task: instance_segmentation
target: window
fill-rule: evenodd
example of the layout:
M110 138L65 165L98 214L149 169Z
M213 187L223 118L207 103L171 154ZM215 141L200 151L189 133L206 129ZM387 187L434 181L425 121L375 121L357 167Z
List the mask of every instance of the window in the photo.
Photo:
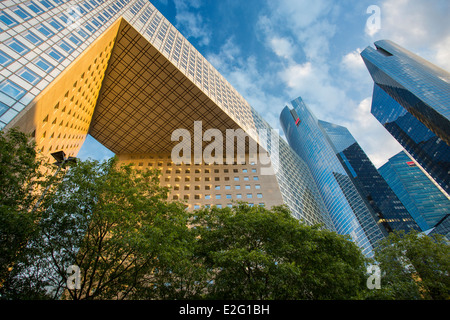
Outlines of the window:
M58 22L54 19L52 19L48 21L49 24L57 30L60 31L63 29L63 26Z
M81 40L74 35L72 34L70 34L68 38L76 45L79 46L82 42Z
M46 7L48 9L50 9L54 7L53 5L46 0L40 0L40 3Z
M221 195L216 195L215 198L217 199L221 199Z
M60 62L64 59L64 56L54 49L53 48L48 51L47 52L48 55L57 61Z
M49 38L50 37L54 35L54 34L50 29L45 26L41 24L42 25L40 25L35 28L45 36Z
M259 177L258 176L254 176L253 179L254 181L258 181L259 179Z
M239 181L239 177L234 177L234 181Z
M42 40L37 36L33 33L29 31L27 31L24 33L24 37L31 42L36 45L42 43Z
M247 173L249 171L247 169L243 169L242 171L243 173Z
M32 16L27 12L23 9L20 7L18 6L12 9L14 13L21 17L22 19L27 20L31 18Z
M0 116L4 114L9 108L8 106L1 102L0 103Z
M86 39L90 36L88 34L81 29L80 29L76 31L78 32L78 34L82 36L82 37Z
M252 168L252 173L256 173L258 171L254 168Z
M250 192L248 195L247 193L247 198L252 198L252 194Z
M36 4L32 1L30 1L27 5L31 10L37 14L39 14L43 13L43 10Z
M231 194L227 194L226 197L227 199L231 199L232 198Z
M29 51L29 49L23 44L15 39L12 39L6 42L6 44L12 49L18 53L22 55Z
M24 89L9 80L4 80L0 85L0 91L11 97L15 99L19 99L23 97L23 96L26 92Z
M260 193L258 193L257 196L257 198L262 198L262 194Z
M205 195L205 199L209 199L207 200L211 199L211 195Z
M59 43L59 46L65 51L69 53L70 53L74 50L73 47L72 47L63 40Z
M227 185L225 187L226 190L230 190L231 188L231 186Z
M0 12L0 21L1 21L6 25L9 27L12 27L18 24L19 23L10 16L4 12Z
M220 190L220 186L218 185L216 185L215 188L215 190Z
M17 74L22 78L31 84L35 85L37 83L41 80L41 77L40 77L29 69L25 67L21 69L20 69Z
M0 49L0 65L4 67L5 67L10 64L13 60L11 57L2 51Z
M247 175L245 178L244 176L244 181L249 181L249 177Z
M235 188L236 190L240 190L241 188L241 186L240 185L236 185Z
M255 187L255 189L259 189L262 187L258 184L256 184Z
M236 197L237 199L241 199L242 198L242 194L237 194Z
M194 205L194 209L196 210L200 209L200 205Z
M246 189L251 189L251 186L250 185L246 185L245 188Z

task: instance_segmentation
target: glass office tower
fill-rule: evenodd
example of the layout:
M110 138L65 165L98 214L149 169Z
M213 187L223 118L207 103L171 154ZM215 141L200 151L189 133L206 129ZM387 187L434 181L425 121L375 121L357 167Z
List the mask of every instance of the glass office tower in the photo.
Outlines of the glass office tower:
M343 167L344 167L353 183L361 195L369 204L372 209L375 213L377 222L385 227L386 231L401 230L407 232L413 229L421 232L421 230L402 203L377 170L366 154L348 130L347 128L327 122L319 120L319 125L326 135Z
M56 151L64 151L67 156L76 156L88 133L118 156L120 162L134 164L143 169L158 168L162 172L161 183L172 188L169 199L185 201L190 210L205 206L229 206L234 201L245 201L252 205L273 205L286 204L294 216L308 224L323 224L326 228L335 229L307 165L230 84L148 0L90 0L74 1L52 0L33 0L29 1L0 1L0 128L5 131L14 126L33 135L40 153L52 161L50 155ZM244 133L247 147L255 141L258 145L258 155L269 154L269 161L253 161L255 155L248 151L241 159L231 158L224 163L219 147L213 162L177 163L170 157L177 142L172 139L173 133L180 129L183 136L194 137L191 152L200 147L200 158L205 142L194 143L198 126L201 134L218 130L225 138L227 130ZM224 149L238 137L222 141Z
M366 48L361 55L374 82L374 86L371 112L377 119L405 149L432 177L443 189L448 194L450 190L450 74L444 70L433 65L390 41L383 40L375 42L375 49L370 47Z
M379 168L379 172L384 178L411 214L411 215L424 232L433 228L450 213L450 201L404 151L390 158L388 162Z
M363 248L365 253L369 255L376 243L386 235L386 231L375 220L374 213L356 188L346 170L338 158L334 148L318 120L308 108L301 98L291 101L293 108L285 107L280 116L280 121L289 144L294 150L307 164L310 169L330 214L337 231L342 234L348 234ZM339 147L348 144L347 136L339 141Z

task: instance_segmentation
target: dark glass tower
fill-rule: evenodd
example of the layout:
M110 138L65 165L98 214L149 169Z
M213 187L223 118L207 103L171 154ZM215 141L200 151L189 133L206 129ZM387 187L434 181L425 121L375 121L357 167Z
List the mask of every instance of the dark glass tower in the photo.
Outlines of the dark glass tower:
M407 232L412 229L420 231L421 230L408 211L381 175L360 146L348 130L347 128L338 125L323 121L319 121L319 125L326 134L340 162L347 172L350 178L360 194L369 204L375 214L375 218L379 224L383 225L387 232L395 230L402 230Z
M405 152L401 152L390 158L388 162L378 169L380 173L408 210L414 219L424 232L439 225L450 212L450 201L427 176Z
M374 82L374 86L371 112L380 122L405 149L430 175L448 194L450 190L450 74L390 41L385 40L375 42L375 48L368 47L361 54Z
M280 121L286 137L289 144L294 150L306 163L310 169L337 231L341 234L348 234L362 248L364 253L369 255L379 240L383 238L387 233L377 222L373 211L358 191L348 173L337 156L333 146L330 142L329 138L314 115L300 97L291 102L294 109L285 107L280 116ZM344 136L340 145L348 145Z

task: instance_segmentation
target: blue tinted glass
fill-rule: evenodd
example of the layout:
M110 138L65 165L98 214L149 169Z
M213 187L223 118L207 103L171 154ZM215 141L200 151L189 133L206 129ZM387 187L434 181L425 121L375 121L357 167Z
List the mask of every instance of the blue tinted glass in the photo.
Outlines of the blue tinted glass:
M11 57L2 51L0 51L0 65L2 65L4 67L10 64L13 60Z
M7 14L4 12L0 12L0 20L8 26L10 27L15 25L19 23Z
M54 35L55 34L48 29L48 28L43 25L39 25L37 28L37 30L41 32L41 33L47 37L50 37Z
M38 57L34 62L36 66L37 66L47 72L53 69L53 66L48 62L42 58L40 57Z
M23 54L30 50L24 45L15 39L13 39L6 44L12 49L16 51L17 53L22 54Z
M96 30L88 23L86 23L85 26L86 29L88 30L92 33Z
M94 17L91 21L96 27L100 27L101 25Z
M49 24L53 26L55 29L59 30L63 29L63 26L55 20L53 19L49 21Z
M82 41L72 34L69 36L69 40L71 40L74 44L79 45L83 42Z
M31 1L27 6L33 11L38 14L41 14L43 11L40 7L33 2Z
M24 37L31 42L36 45L42 42L42 40L37 36L33 33L29 31L27 31L25 35L24 33Z
M0 85L0 91L9 96L15 99L20 99L24 95L26 91L22 88L9 80L4 80Z
M73 47L72 47L64 41L61 41L59 44L60 47L67 52L70 53L74 50Z
M0 103L0 116L4 114L9 108L8 106L1 102Z
M50 9L54 7L49 1L46 0L42 0L39 2L47 8Z
M21 8L19 7L17 7L13 9L14 12L23 19L26 20L31 18L31 15Z
M49 56L50 56L56 60L60 62L62 61L64 57L58 52L56 50L52 49L51 48L48 52Z
M29 69L25 67L18 72L18 75L25 80L34 85L35 84L42 78L40 77Z
M88 38L88 34L82 30L80 30L82 29L78 30L78 34L79 34L84 38L86 38L84 39Z

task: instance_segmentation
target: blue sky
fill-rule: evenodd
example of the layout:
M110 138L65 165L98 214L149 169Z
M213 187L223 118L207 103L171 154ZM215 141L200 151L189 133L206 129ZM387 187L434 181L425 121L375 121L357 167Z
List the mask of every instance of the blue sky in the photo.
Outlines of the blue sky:
M282 133L278 118L281 111L292 100L300 96L319 119L347 127L377 167L401 150L400 146L387 132L370 113L372 89L373 83L359 53L376 40L390 39L448 71L450 70L450 0L391 0L387 1L321 0L151 0L157 9L185 36L271 125ZM113 155L89 137L79 153L79 157L101 159ZM380 9L380 28L375 30L366 28L366 22L374 13L366 11L373 4Z

